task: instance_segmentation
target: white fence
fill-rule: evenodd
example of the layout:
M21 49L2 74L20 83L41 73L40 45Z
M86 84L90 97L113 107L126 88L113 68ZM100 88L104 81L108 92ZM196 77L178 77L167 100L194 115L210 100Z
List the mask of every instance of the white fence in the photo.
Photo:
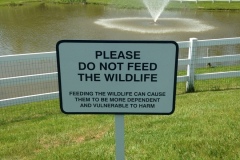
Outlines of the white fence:
M196 38L192 38L188 41L177 42L179 46L179 49L188 49L188 58L184 59L179 59L178 64L179 66L183 65L187 65L187 74L183 76L177 76L177 82L186 82L186 91L194 91L194 80L214 79L232 77L240 77L240 71L236 71L220 72L200 74L195 74L195 70L196 64L203 63L208 64L206 63L223 62L229 61L233 62L240 63L240 49L237 49L237 53L233 55L213 56L197 57L197 48L200 47L216 46L227 45L240 45L240 37L236 38L215 39L205 40L197 40ZM0 72L0 94L4 94L2 88L7 87L7 89L13 89L14 94L16 92L14 88L18 85L29 85L29 82L34 82L33 86L37 84L34 83L43 83L47 81L55 81L57 84L57 72L41 73L25 75L21 75L12 77L10 73L7 70L2 77ZM59 97L59 94L56 88L56 91L45 93L41 93L29 95L6 98L0 99L0 107L8 106L13 105L44 100L55 99ZM29 60L35 59L45 61L44 59L49 58L56 60L56 52L45 52L42 53L14 55L0 56L0 65L7 62L11 61L15 63L17 62L21 63L25 63ZM29 65L33 70L37 69L31 66L32 61ZM49 62L49 64L57 65L54 62ZM4 66L11 67L11 63ZM22 60L23 62L18 62ZM15 72L14 70L10 72ZM45 67L49 68L48 66Z

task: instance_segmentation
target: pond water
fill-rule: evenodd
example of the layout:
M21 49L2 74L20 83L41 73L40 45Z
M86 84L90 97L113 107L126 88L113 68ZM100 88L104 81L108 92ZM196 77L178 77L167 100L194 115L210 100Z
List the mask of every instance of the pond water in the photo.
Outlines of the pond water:
M54 51L56 43L60 40L67 39L101 40L163 40L186 41L193 37L200 39L212 39L221 38L240 37L240 29L239 12L235 11L192 11L187 9L175 11L164 11L157 23L158 24L151 24L150 15L147 10L138 10L116 9L107 6L89 5L82 5L78 4L74 5L48 5L43 3L41 4L35 4L11 7L0 7L0 55L17 54L50 51ZM157 26L166 27L162 29L160 28L158 32L148 33L150 32L138 32L136 28L129 30L124 30L115 27L111 28L106 28L106 26L97 24L99 20L119 19L120 18L127 18L127 21L119 22L113 22L118 26L120 25L147 29L146 26L152 28ZM165 26L163 22L169 19L176 19L180 22L178 24L174 21ZM199 28L199 23L207 28L206 30ZM168 32L162 31L169 29ZM192 29L188 29L189 25Z

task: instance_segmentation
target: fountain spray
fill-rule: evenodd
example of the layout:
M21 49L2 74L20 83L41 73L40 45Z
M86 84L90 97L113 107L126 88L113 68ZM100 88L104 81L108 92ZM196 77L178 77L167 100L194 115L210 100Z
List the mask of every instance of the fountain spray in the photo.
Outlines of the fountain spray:
M169 1L170 0L143 0L144 5L146 6L149 12L152 17L154 22L156 23L156 22L164 10L167 5Z

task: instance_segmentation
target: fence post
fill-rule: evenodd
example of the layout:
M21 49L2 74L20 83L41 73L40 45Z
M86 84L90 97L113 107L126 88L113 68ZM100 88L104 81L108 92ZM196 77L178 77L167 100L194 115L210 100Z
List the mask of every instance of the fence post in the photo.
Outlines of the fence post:
M196 51L197 45L197 38L190 38L190 43L189 47L188 58L190 61L187 67L187 73L188 79L186 83L186 92L194 92L195 88L194 90L194 80L195 74L194 76L195 72L194 74L195 70L194 72L195 62Z

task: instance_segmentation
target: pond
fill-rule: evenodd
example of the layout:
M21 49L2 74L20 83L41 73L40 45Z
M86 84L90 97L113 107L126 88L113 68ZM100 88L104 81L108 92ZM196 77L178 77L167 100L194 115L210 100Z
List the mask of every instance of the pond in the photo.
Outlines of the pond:
M41 3L37 3L35 4L28 4L21 6L10 7L8 6L0 7L0 55L31 53L49 51L55 51L56 43L60 40L67 39L102 40L163 40L186 41L193 37L200 39L210 39L236 37L240 37L240 30L239 11L194 11L186 9L182 10L164 11L157 23L154 25L150 19L149 21L150 15L147 10L121 9L115 9L111 7L98 5L82 5L78 4L70 5L66 5L56 4L52 5ZM147 29L145 28L149 26L151 30L157 26L164 27L153 33L145 32L139 32L137 28ZM99 24L99 21L110 20L115 27L108 28L102 24ZM115 26L121 26L119 25L133 27L132 29L124 30ZM165 25L167 23L160 23L171 19L175 20ZM199 28L199 24L204 25L205 29ZM117 21L122 18L126 20ZM187 29L190 25L191 29ZM175 22L176 19L178 23Z

